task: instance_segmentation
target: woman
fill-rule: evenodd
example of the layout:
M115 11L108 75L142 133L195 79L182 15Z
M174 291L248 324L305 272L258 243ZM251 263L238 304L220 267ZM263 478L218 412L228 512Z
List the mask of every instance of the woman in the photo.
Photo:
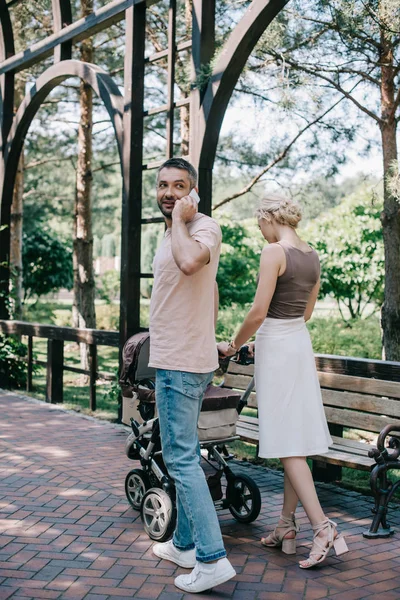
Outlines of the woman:
M305 323L311 317L318 294L320 267L317 253L299 238L295 230L301 218L300 207L290 200L271 194L263 200L256 214L262 235L270 243L262 250L258 286L253 304L234 339L230 343L222 342L217 346L221 354L231 357L256 331L255 375L259 415L259 456L265 458L280 458L284 468L284 500L282 514L274 531L260 542L266 547L281 547L284 553L296 553L296 534L299 530L294 515L299 499L314 529L313 545L308 559L299 563L300 568L309 568L324 561L333 546L338 555L347 551L346 541L336 533L336 524L325 516L320 505L306 457L327 452L332 442L326 421L310 338Z

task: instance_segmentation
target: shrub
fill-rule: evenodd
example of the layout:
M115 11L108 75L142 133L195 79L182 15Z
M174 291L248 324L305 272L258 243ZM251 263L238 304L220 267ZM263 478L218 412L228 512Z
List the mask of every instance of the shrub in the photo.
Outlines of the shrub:
M120 289L120 273L114 270L109 270L104 273L96 278L96 288L97 296L101 299L105 301L108 305L112 304L113 300L116 299Z
M363 316L370 311L371 302L376 307L381 306L383 299L384 273L384 253L382 228L380 219L381 203L373 199L368 191L361 189L346 198L340 205L314 220L301 233L318 252L321 263L321 280L320 297L333 296L337 302L340 312L344 306L349 312L352 319Z
M23 388L26 384L27 369L26 364L21 360L27 356L27 347L16 337L7 337L0 333L0 386L6 388Z
M25 234L23 238L23 285L26 298L35 296L38 297L55 292L62 288L71 289L73 284L72 250L66 243L59 239L57 234L47 229L37 228L30 232L29 235Z

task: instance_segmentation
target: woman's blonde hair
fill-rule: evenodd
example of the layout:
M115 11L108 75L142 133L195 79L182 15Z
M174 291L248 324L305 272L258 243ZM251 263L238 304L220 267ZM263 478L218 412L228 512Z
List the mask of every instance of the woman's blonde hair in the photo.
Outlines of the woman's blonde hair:
M283 196L275 194L269 194L268 196L264 197L255 213L256 219L265 219L269 224L273 218L278 224L287 225L293 228L296 228L302 217L301 207L295 202Z

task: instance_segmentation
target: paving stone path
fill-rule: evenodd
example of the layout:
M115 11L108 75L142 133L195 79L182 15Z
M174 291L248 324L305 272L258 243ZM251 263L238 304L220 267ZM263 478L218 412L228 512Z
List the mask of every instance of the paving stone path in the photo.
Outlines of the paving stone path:
M196 596L182 593L173 586L174 576L185 571L157 558L151 552L152 543L144 533L140 518L130 507L125 499L124 482L126 473L136 465L125 456L124 445L127 434L125 428L91 419L21 396L0 391L0 600L50 599L103 600L114 598L173 600L186 600ZM317 485L320 497L328 516L337 521L351 551L342 558L330 557L323 568L305 571L298 568L297 559L307 556L311 541L311 531L303 512L299 510L301 530L297 557L285 556L279 551L262 548L258 540L278 519L282 498L282 474L259 467L237 464L234 469L246 471L257 481L263 496L262 511L257 521L250 525L240 525L227 511L219 513L228 555L238 574L233 580L196 598L248 600L316 600L320 599L355 600L359 599L400 600L400 529L391 540L365 540L361 533L370 525L371 498L329 485ZM391 510L390 524L400 527L400 510Z

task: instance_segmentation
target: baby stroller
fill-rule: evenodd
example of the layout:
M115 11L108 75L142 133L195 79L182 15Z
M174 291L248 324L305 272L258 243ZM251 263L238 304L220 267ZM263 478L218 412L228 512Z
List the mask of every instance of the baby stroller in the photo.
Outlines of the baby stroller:
M135 418L130 419L132 431L126 442L126 453L129 459L140 461L141 468L135 468L126 475L125 490L128 501L134 509L140 512L145 531L151 539L161 542L169 539L175 527L176 517L174 482L169 476L163 461L158 418L156 414L155 389L155 370L148 366L150 341L148 333L139 333L128 339L123 349L123 365L120 381L123 397L133 399L136 403L142 422ZM242 398L239 392L223 389L210 385L207 389L204 399L198 426L200 449L208 451L201 456L213 470L207 480L216 510L228 509L236 520L243 523L250 523L258 517L261 507L260 491L252 478L245 474L235 474L228 465L229 455L224 444L240 438L235 435L235 426L238 415L246 403L251 390L247 390ZM226 481L225 491L221 480L224 474Z

